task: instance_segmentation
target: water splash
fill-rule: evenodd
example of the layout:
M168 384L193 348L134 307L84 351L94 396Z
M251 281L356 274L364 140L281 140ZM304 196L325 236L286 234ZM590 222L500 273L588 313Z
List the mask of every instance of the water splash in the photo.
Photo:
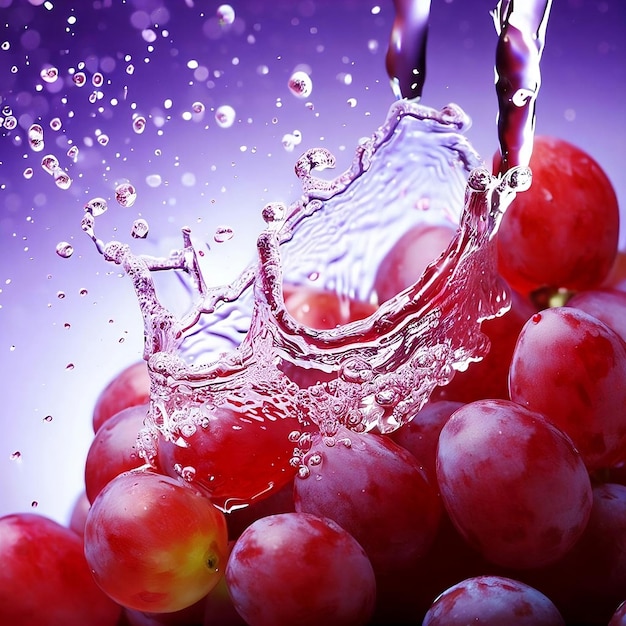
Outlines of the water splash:
M388 433L411 419L428 398L432 389L486 354L489 342L480 331L480 321L504 313L510 305L508 294L497 273L493 240L502 215L517 191L529 186L530 171L519 167L496 179L486 170L462 133L469 125L468 117L454 104L438 111L402 99L391 107L386 123L358 149L350 169L331 180L317 178L313 171L334 165L334 158L325 150L310 150L299 159L295 168L305 195L284 214L279 205L264 208L267 226L256 242L258 257L231 285L207 288L188 229L183 229L183 248L164 258L133 255L128 245L114 241L103 246L104 258L122 266L134 284L144 318L146 358L152 377L152 401L148 422L150 429L173 441L184 439L183 426L196 425L193 416L250 393L290 408L300 419L314 422L325 436L332 437L342 425L358 431L373 429ZM372 291L372 270L407 228L419 222L457 224L458 231L440 258L433 261L416 283L385 303L368 318L329 330L315 330L298 323L285 308L282 281L304 284L314 271L320 285L340 294L367 300ZM178 319L158 301L151 273L167 269L182 270L188 277L192 304L187 314ZM301 389L282 372L283 364L315 369L325 374L324 382ZM154 454L154 443L148 435L142 445L147 459ZM89 234L97 242L92 225Z

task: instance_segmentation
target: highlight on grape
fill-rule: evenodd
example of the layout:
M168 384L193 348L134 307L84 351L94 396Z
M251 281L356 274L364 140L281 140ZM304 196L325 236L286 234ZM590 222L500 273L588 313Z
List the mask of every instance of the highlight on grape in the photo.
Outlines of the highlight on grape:
M469 140L470 118L458 104L433 108L422 103L431 17L430 1L395 0L386 6L349 5L352 17L369 20L389 39L385 60L376 40L360 42L386 73L395 100L378 121L366 115L371 134L355 142L346 165L332 177L344 149L331 150L303 124L285 126L280 117L289 106L323 122L325 77L312 58L286 66L289 48L266 58L257 51L282 39L265 26L265 12L298 33L294 46L311 36L315 55L332 45L314 21L323 2L268 8L252 2L207 6L131 0L122 29L142 42L139 55L121 47L102 59L87 55L70 67L47 58L36 68L32 90L0 92L2 143L23 153L18 182L46 186L79 208L68 223L52 223L51 258L60 265L94 258L98 269L137 300L135 316L143 322L143 352L96 381L79 495L65 526L32 509L0 516L0 622L18 626L209 626L374 625L379 624L555 626L620 626L626 613L626 265L619 249L620 210L616 191L598 156L556 136L534 133L544 54L550 48L550 0L500 1L493 11L495 60L498 152L487 166ZM291 204L264 195L257 203L257 233L240 271L223 268L243 235L236 218L227 214L180 224L172 177L158 163L169 158L184 190L198 189L198 176L173 151L168 128L175 116L195 129L188 137L220 137L210 149L222 151L237 132L241 158L288 159L298 191ZM86 22L109 33L106 2L87 7L7 0L13 21L1 46L18 78L32 72L44 32L34 30L45 11L62 22L70 57L71 39ZM57 307L72 300L80 312L57 329L68 334L76 326L93 359L112 359L112 350L94 348L93 327L104 321L122 347L127 336L112 317L102 320L90 284L71 291L55 288ZM252 136L258 123L237 88L248 65L257 78L281 74L264 126L273 139L269 149ZM176 92L149 106L132 82L162 55L173 63L189 96L180 111ZM207 172L201 199L216 206L228 185L245 186L238 173L214 164ZM187 55L176 11L196 16L202 38L197 55ZM84 106L97 127L78 142L71 132ZM347 88L359 64L344 54L334 79ZM163 221L148 214L144 197L158 198L171 214ZM82 171L101 153L102 177L87 186ZM13 445L9 457L13 468L38 463ZM121 134L106 121L122 108L127 122ZM139 174L132 162L146 145L148 170ZM63 418L46 411L38 420L51 430ZM74 360L62 364L68 377L82 364ZM41 191L32 205L45 208L48 197ZM27 223L47 219L36 210ZM609 1L602 11L621 11Z

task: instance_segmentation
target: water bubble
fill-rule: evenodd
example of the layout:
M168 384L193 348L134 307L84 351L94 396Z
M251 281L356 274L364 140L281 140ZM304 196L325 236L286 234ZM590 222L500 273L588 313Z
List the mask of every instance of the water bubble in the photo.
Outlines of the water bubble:
M48 174L53 175L56 170L59 169L59 162L57 158L53 154L48 154L42 158L41 165L42 167Z
M43 419L44 422L49 423L53 420L53 419L52 415L46 415Z
M73 162L76 163L78 159L79 149L78 147L74 145L69 148L67 152L67 156L72 159Z
M62 169L58 168L53 173L55 183L59 189L67 190L71 186L72 180L68 174Z
M218 243L223 243L233 238L234 232L232 228L228 226L219 226L216 230L214 234L214 241Z
M56 249L56 254L62 258L67 258L71 257L74 251L73 246L69 243L65 241L62 241L57 244Z
M285 151L290 152L294 150L296 144L293 135L288 133L288 134L283 135L281 142Z
M135 68L133 64L129 64L126 68L126 72L127 74L132 75L134 72Z
M94 91L89 95L88 99L90 103L94 104L98 99L98 91Z
M139 218L133 222L131 230L131 236L136 239L140 238L142 239L147 237L149 231L149 227L148 223L145 219Z
M0 46L0 48L4 51L6 51L10 49L10 42L8 41L4 41Z
M76 72L72 77L73 82L76 86L81 87L85 85L86 83L86 76L84 72Z
M347 104L352 108L356 107L357 103L357 99L355 98L350 98L347 100Z
M17 124L17 119L14 115L10 115L5 118L4 123L4 127L8 130L12 130L16 128Z
M121 206L125 207L129 207L133 206L136 200L137 196L136 189L132 184L128 183L122 183L117 186L115 190L115 196L116 200Z
M276 222L281 221L285 218L286 212L286 207L283 203L277 202L273 202L267 204L262 211L262 216L265 222L269 224Z
M62 125L62 120L58 117L54 117L50 122L50 127L53 131L57 131L61 129Z
M22 456L20 451L14 451L10 456L10 460L15 461L20 461Z
M38 506L38 501L34 500L31 503L31 507L33 508L37 508Z
M103 133L99 135L98 134L97 140L100 145L104 146L108 145L109 141L109 136Z
M93 74L92 78L92 82L93 86L98 87L102 86L104 82L104 78L102 74L103 73L97 72Z
M47 83L52 83L56 81L59 76L59 72L57 68L51 66L41 70L40 75L43 81Z
M306 98L311 94L313 86L310 76L305 71L295 71L288 80L288 86L292 94L299 98Z
M69 371L73 370L75 367L75 365L71 362L66 365L65 369Z
M133 119L133 129L136 134L141 134L144 132L146 125L146 118L142 116L138 116Z
M29 167L24 170L23 175L25 179L29 179L33 177L34 172L33 168Z
M44 144L43 129L41 125L37 124L32 124L28 130L28 133L27 133L29 144L32 150L36 152L43 150Z
M215 115L215 119L218 125L222 128L228 128L232 126L235 120L236 114L234 108L229 105L222 105L216 110Z
M85 288L81 288L79 291L79 295L82 297L86 296L88 294L88 290Z
M227 4L224 4L219 6L216 13L218 18L221 25L232 25L235 20L235 12L232 6Z
M205 110L205 105L201 102L197 101L192 104L192 109L193 113L198 114L202 114Z
M95 219L92 213L88 212L84 214L84 215L81 221L81 229L89 234L93 234L93 228L95 223Z
M84 208L85 212L90 213L95 217L99 216L106 212L108 208L108 204L105 198L97 197L90 200L85 204Z

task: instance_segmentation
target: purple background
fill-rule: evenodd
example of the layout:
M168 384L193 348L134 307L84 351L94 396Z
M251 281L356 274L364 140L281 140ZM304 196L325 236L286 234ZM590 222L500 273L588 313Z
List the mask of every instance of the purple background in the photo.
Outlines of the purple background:
M10 106L20 123L15 130L0 129L0 353L2 396L0 456L0 514L33 508L63 522L82 486L84 459L91 440L91 411L99 391L120 369L141 357L142 329L130 282L100 257L79 227L85 202L96 196L107 198L110 210L97 220L98 237L131 242L134 250L162 254L179 245L180 227L190 225L197 240L210 242L215 283L233 278L251 257L261 225L260 210L268 201L293 202L300 192L292 167L302 151L313 146L327 147L337 156L337 172L347 168L359 138L370 135L384 119L392 97L383 62L393 18L392 1L233 1L237 19L230 28L221 27L215 14L219 3L196 0L60 1L0 0L0 107ZM611 177L623 207L626 191L622 168L626 125L622 111L626 95L624 53L626 6L622 1L558 0L553 5L542 66L543 83L538 100L537 133L559 135L593 154ZM474 120L467 136L488 162L497 147L493 61L496 37L489 11L492 1L433 0L424 103L439 108L451 101L460 104ZM42 155L53 153L74 180L69 190L60 190L40 166ZM286 88L290 74L302 64L309 69L314 90L307 100L298 99ZM123 208L114 201L115 185L129 179L139 191L135 206ZM45 151L31 151L24 137L33 121L45 127ZM216 106L231 104L238 113L233 127L222 129L213 121ZM129 227L137 217L145 217L151 228L147 241L131 240ZM102 99L89 103L93 72L103 72ZM303 142L290 153L280 143L284 135L298 129ZM84 62L88 83L80 89L73 84L70 72ZM233 239L216 245L212 235L220 225L233 227ZM43 83L39 73L47 65L58 67L60 78L52 84ZM57 242L71 241L75 254L67 260L55 255ZM131 127L134 112L147 117L146 131L138 136ZM185 119L195 101L205 104L205 115ZM75 165L66 155L71 141L81 149ZM58 116L64 124L59 132L50 130L50 120ZM152 188L145 179L160 174L162 184ZM109 135L108 146L99 145L97 135ZM35 171L29 181L22 175L27 166ZM15 451L22 453L19 462L10 458Z

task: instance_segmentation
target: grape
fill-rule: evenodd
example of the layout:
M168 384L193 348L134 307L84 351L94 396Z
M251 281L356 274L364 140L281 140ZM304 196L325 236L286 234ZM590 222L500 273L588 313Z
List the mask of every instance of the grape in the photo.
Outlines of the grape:
M439 434L449 417L464 404L462 402L442 401L428 403L417 413L413 419L389 435L394 441L413 454L423 468L432 484L436 484L436 457Z
M428 611L423 622L423 626L464 626L471 623L479 623L489 626L565 626L562 616L552 602L539 591L519 581L500 576L480 576L464 580L443 592L436 600Z
M590 480L581 458L568 437L540 415L509 401L501 400L483 400L466 405L455 412L441 430L437 456L437 474L442 500L452 520L464 538L490 561L506 567L523 568L537 567L555 561L566 553L580 537L589 517L592 501Z
M138 405L123 410L106 421L97 432L88 452L85 465L85 478L86 492L89 502L93 502L97 495L107 483L121 473L142 466L144 462L137 452L136 445L138 432L143 426L147 411L147 405Z
M417 282L425 268L432 262L436 260L449 245L455 233L455 229L449 226L419 225L407 231L398 241L381 262L378 268L374 282L374 290L380 303L387 301L405 289Z
M296 478L294 492L296 510L332 519L353 535L365 550L377 574L403 568L425 554L434 539L441 513L441 506L434 487L430 485L416 458L385 436L368 433L356 433L341 428L333 440L333 445L326 445L320 435L313 435L311 449L305 460L310 474L305 478Z
M598 624L606 624L626 593L626 486L613 484L598 484L593 489L593 504L588 524L580 539L560 561L535 572L529 572L529 581L552 599L568 622Z
M2 567L0 571L0 623L9 626L86 626L115 626L121 609L98 588L94 582L84 557L82 540L76 533L43 516L30 513L18 513L0 517L0 551L2 555Z
M617 255L619 223L619 209L616 196L610 181L598 163L582 150L560 139L539 136L535 138L530 165L534 177L531 188L517 196L504 215L497 238L499 271L512 288L524 294L543 288L556 289L563 288L575 291L598 287L607 276Z
M184 443L161 437L158 444L157 466L161 472L173 476L187 473L194 484L205 491L216 505L226 511L264 497L288 483L295 474L295 468L289 463L293 453L294 443L290 441L290 434L305 428L298 420L270 402L268 398L250 391L246 399L242 399L240 405L226 404L205 411L207 423L196 428L193 433L184 437ZM259 407L251 407L256 402Z
M567 306L571 306L582 310L603 322L621 337L626 342L626 292L613 289L604 289L602 290L590 290L578 293L568 300Z
M611 288L626 292L626 251L619 251L611 271L605 280L602 286L606 288Z
M520 334L513 356L510 373L510 392L512 400L544 415L571 437L590 471L620 461L626 445L626 344L602 322L582 311L571 307L555 307L536 314L527 323Z
M376 310L375 306L369 303L337 295L334 292L298 286L285 296L285 306L292 317L302 324L315 329L331 329L349 322L366 318Z
M367 624L374 608L376 584L372 567L363 549L351 535L331 520L304 513L285 513L259 519L247 528L235 544L226 569L226 578L229 591L236 609L250 626L320 626L356 626Z
M88 512L90 507L90 502L84 490L77 498L71 513L68 527L82 537L84 533L84 529Z
M150 382L146 361L140 361L127 367L111 380L98 396L93 414L93 425L94 433L98 431L104 422L122 410L131 406L146 404L149 400Z
M626 626L626 601L622 602L613 615L608 625L609 626Z
M149 472L133 471L118 476L103 489L94 501L89 512L85 528L85 554L96 581L105 592L124 607L147 612L170 612L183 609L198 601L216 585L223 573L227 557L227 531L224 515L197 491L170 478Z
M515 292L512 292L512 308L502 316L484 321L481 325L481 332L485 333L491 342L490 350L483 360L476 363L471 363L466 371L456 373L450 383L436 389L430 400L443 399L466 403L485 398L509 399L508 377L511 360L518 336L525 323L536 311L530 302Z

